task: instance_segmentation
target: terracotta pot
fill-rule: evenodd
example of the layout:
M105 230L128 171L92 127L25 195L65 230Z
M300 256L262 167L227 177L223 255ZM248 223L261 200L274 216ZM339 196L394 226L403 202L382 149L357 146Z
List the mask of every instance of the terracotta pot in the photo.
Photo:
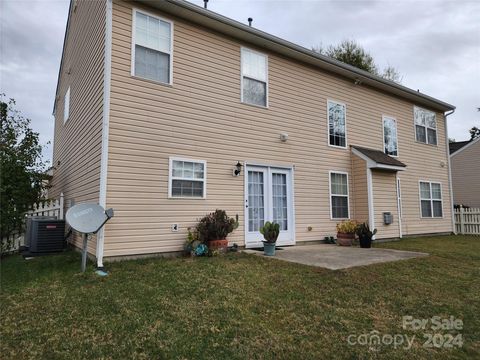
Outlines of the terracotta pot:
M353 242L355 238L355 234L353 233L337 233L337 244L341 246L352 246Z
M213 251L214 250L218 250L221 252L227 252L228 246L228 241L227 239L224 239L220 240L211 240L207 242L207 247L208 245L209 250Z

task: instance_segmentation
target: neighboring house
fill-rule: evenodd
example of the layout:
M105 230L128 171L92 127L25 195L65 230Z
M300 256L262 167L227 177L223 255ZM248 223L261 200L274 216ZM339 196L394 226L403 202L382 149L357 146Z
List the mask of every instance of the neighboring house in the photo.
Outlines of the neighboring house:
M230 216L239 215L240 226L229 238L230 242L249 247L260 246L262 237L258 230L265 220L273 220L281 224L280 245L289 245L322 240L325 235L334 235L336 223L348 218L368 222L378 230L377 239L396 238L406 235L453 232L445 113L455 108L451 105L311 51L187 2L178 0L140 1L76 1L71 4L55 104L54 173L52 195L64 192L67 206L88 201L115 208L115 216L90 244L89 252L97 257L99 266L106 257L182 251L188 228L200 217L216 209L225 209ZM393 215L393 223L384 225L384 215L387 211ZM242 165L240 175L232 175L238 161Z
M480 208L480 136L475 139L468 141L450 143L450 158L452 178L453 201L455 205L462 205L475 208Z

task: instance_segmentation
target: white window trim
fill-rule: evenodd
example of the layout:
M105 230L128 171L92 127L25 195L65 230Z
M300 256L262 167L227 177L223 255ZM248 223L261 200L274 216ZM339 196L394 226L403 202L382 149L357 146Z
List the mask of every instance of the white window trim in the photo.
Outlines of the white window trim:
M443 190L442 183L438 181L423 180L419 180L418 184L419 198L419 202L420 218L423 219L443 219L445 215L444 214L444 203ZM422 200L425 201L429 200L431 205L431 210L432 216L429 217L423 216L422 211L422 206L421 204ZM420 184L423 182L424 183L429 183L430 185L430 199L422 199L421 192L421 188ZM442 212L442 216L440 217L436 216L438 217L433 216L433 201L441 201ZM440 186L441 198L440 200L436 199L433 199L432 192L432 184L439 184Z
M414 106L413 108L413 112L414 132L415 142L422 144L427 145L438 147L438 133L437 118L436 113L427 109L418 106ZM435 117L435 122L436 126L434 129L426 125L428 124L422 125L421 125L416 124L415 117L415 109L419 109L433 113ZM424 142L417 140L417 136L416 127L417 125L419 126L423 126L425 129L426 142ZM428 143L428 133L427 129L430 129L435 130L436 140L436 144L432 144Z
M71 94L71 90L70 86L69 86L65 94L64 99L63 118L63 122L64 124L69 120L70 116L70 112ZM68 107L67 104L67 97L68 99Z
M327 129L327 145L334 148L341 149L347 149L348 147L347 126L347 108L346 103L341 102L333 99L327 99L326 108ZM334 103L338 105L343 105L345 110L345 145L344 147L336 145L331 145L330 142L330 137L329 128L330 130L329 123L329 103Z
M174 23L173 21L159 16L144 10L141 10L137 8L132 8L132 33L131 56L131 75L132 77L152 82L157 84L173 86L173 62L174 50L173 46L174 28ZM142 77L135 74L135 49L136 41L135 37L136 33L136 16L137 12L157 19L168 23L171 25L170 40L169 78L169 82L167 83Z
M169 157L169 166L168 173L169 171L168 184L168 198L175 199L190 199L195 200L202 199L206 199L207 193L207 162L204 160L193 159L189 158L177 157ZM203 197L172 196L172 184L173 180L201 181L197 179L175 178L172 176L173 172L173 161L180 161L196 163L200 163L204 165L203 191Z
M241 47L240 60L241 69L240 67L241 100L241 103L247 105L256 107L264 109L269 109L269 58L267 54L260 52L254 50L246 47ZM265 57L266 65L266 106L248 103L244 101L243 94L243 52L248 51ZM263 80L257 79L252 77L252 79L257 81L264 82Z
M349 184L349 176L348 172L331 170L329 172L329 192L330 214L330 219L333 220L347 220L351 218L350 205ZM344 218L337 218L333 217L332 204L332 196L340 196L347 197L348 217ZM346 175L347 181L347 195L342 195L332 194L331 190L331 174L341 174Z
M387 154L390 156L396 158L399 156L399 152L398 133L398 123L396 118L392 116L386 115L382 115L382 129L383 139L382 144L383 142L383 150L385 154L385 131L384 133L385 128L384 123L385 125L385 120L386 118L394 121L396 129L396 133L397 151L397 155L393 155Z

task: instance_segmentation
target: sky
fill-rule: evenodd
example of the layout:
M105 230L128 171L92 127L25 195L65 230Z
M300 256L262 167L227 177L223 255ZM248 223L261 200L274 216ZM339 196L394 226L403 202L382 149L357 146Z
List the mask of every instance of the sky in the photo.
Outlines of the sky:
M209 0L208 9L245 23L249 16L253 18L253 26L259 29L308 48L336 44L345 39L354 39L372 55L381 69L389 65L395 67L403 76L401 84L457 106L455 113L448 118L449 137L460 141L469 139L468 130L473 126L480 127L480 64L480 1L403 0L355 1L298 0L294 1L264 0ZM0 0L0 93L16 100L18 110L32 120L32 127L40 133L42 143L52 142L54 126L52 112L69 4L69 0ZM52 144L44 148L46 157L51 158ZM195 4L203 6L203 0L190 0Z

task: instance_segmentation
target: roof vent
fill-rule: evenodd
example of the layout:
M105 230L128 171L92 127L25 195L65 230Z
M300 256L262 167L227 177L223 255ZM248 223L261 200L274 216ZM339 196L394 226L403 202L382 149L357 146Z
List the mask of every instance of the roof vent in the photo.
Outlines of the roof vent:
M204 0L204 8L207 9L207 5L209 0Z
M253 18L249 17L248 20L249 25L251 28L252 24Z

